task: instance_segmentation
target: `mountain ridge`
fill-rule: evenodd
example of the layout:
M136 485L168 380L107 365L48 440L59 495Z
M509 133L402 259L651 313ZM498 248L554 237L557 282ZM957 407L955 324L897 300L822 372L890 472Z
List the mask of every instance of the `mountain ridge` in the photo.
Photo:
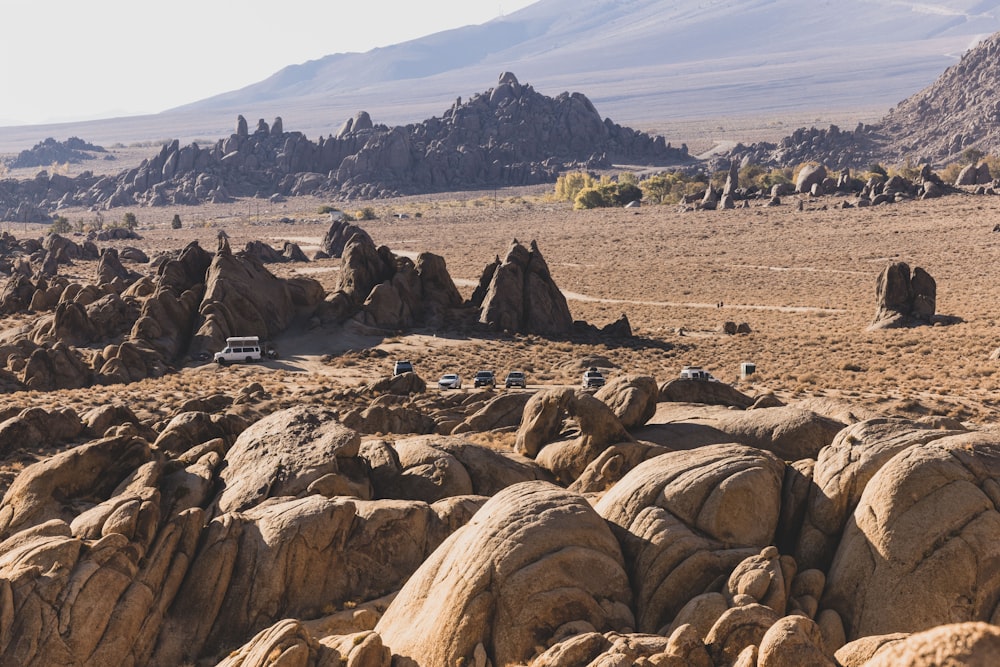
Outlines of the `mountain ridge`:
M584 92L604 116L630 126L661 131L664 124L702 118L747 117L862 110L870 120L880 117L901 100L928 85L975 43L1000 29L1000 0L949 0L945 2L909 3L887 0L804 3L787 0L680 0L670 4L648 0L541 0L533 5L481 25L455 29L362 53L334 53L318 60L289 65L261 82L150 116L22 128L0 128L0 151L24 149L52 135L75 135L103 143L172 137L188 140L226 135L235 114L264 118L280 115L291 125L311 135L328 134L361 109L383 124L407 124L437 114L459 95L472 95L501 71L513 71L549 96L568 90Z

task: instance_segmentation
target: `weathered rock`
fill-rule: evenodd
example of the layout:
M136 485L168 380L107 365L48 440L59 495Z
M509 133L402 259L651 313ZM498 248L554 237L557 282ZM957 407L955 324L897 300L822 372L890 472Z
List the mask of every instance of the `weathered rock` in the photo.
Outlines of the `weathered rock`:
M773 540L778 519L784 464L770 453L737 445L718 445L685 452L667 453L639 464L601 498L594 508L612 524L621 543L635 594L636 630L654 633L671 621L690 599L712 590L718 578L727 576L740 561L756 554Z
M623 568L619 546L608 527L583 498L543 482L528 482L507 488L485 504L468 525L450 537L409 579L375 628L395 656L422 664L453 664L460 660L473 665L475 649L481 643L491 664L500 665L525 662L564 624L584 620L598 631L623 629L632 625L629 584ZM585 571L590 574L583 579L570 573Z
M366 231L359 226L343 219L342 213L335 218L331 215L332 222L321 243L321 249L328 257L337 258L342 257L348 242L356 234L365 239L374 247L374 243Z
M968 622L940 626L885 645L877 651L871 659L864 663L865 667L891 667L897 665L906 665L912 667L931 667L939 665L960 665L964 667L986 667L995 663L1000 651L1000 630L997 626L979 622Z
M876 288L876 314L870 329L877 329L905 327L931 323L936 311L936 283L928 273L919 267L914 268L912 274L907 263L896 262L887 266L879 276Z
M684 402L731 406L746 409L754 403L753 399L726 383L684 378L676 378L659 386L659 401Z
M43 445L70 440L80 435L84 428L80 418L71 408L66 408L49 411L36 407L26 409L7 419L0 422L0 453L5 454L17 448L27 449Z
M760 642L757 667L797 667L803 665L822 667L834 667L835 663L828 654L823 642L823 638L817 625L808 618L792 615L780 619L766 631Z
M847 524L828 575L822 606L837 611L843 619L848 639L893 632L914 632L944 623L996 619L1000 580L992 564L1000 557L1000 546L994 538L1000 528L1000 513L995 506L1000 475L1000 446L989 434L971 433L951 436L902 450L879 469L865 487L851 521Z
M547 335L568 333L572 328L573 321L565 298L555 283L535 241L531 242L530 249L526 249L515 239L510 247L504 260L494 271L489 280L489 286L482 303L480 322L496 330L504 330Z
M626 375L616 377L598 390L593 396L610 407L621 423L623 427L630 430L642 426L651 419L655 412L659 391L656 381L650 376L633 376Z
M801 567L827 569L832 559L843 530L858 503L867 484L882 466L898 453L910 447L922 445L956 433L924 427L916 422L895 418L876 418L857 423L847 427L837 434L830 446L820 450L813 473L800 536L794 554Z
M15 478L0 504L0 537L5 538L19 531L57 518L68 523L80 512L81 506L86 507L108 498L123 479L141 465L153 459L148 443L140 439L131 437L115 437L95 441L63 452L27 467Z
M361 501L312 495L295 499L275 499L241 513L225 514L214 519L205 530L189 571L165 620L151 665L176 665L243 644L246 638L284 618L317 618L323 610L357 600L372 600L397 589L439 543L434 537L441 533L437 516L428 504L402 501Z
M283 496L298 497L308 494L347 495L364 499L371 497L370 483L366 475L357 475L357 466L348 466L342 471L339 461L358 457L360 441L358 434L340 424L333 409L314 406L299 406L273 413L250 426L240 434L225 456L225 466L219 476L224 488L214 502L214 514L238 512L259 504L267 498Z
M800 193L810 193L813 185L822 183L827 176L826 168L822 165L808 164L801 168L796 179L795 192Z

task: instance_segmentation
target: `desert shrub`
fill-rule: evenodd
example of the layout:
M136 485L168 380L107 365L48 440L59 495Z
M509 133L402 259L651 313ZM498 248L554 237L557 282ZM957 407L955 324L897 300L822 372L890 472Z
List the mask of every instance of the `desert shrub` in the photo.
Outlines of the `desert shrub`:
M915 182L919 178L921 171L920 165L914 165L908 157L902 165L896 165L888 170L888 175L893 176L897 175L910 181Z
M555 198L560 201L570 201L575 202L580 191L586 188L592 188L596 185L595 180L591 175L584 172L569 172L558 177L555 188Z
M50 233L63 234L70 232L71 228L69 220L65 217L61 215L56 215L53 219L49 229Z
M171 222L171 229L182 229L182 223L179 214L175 214Z
M639 186L643 194L643 198L651 203L658 204L666 203L667 199L670 195L674 180L670 174L657 174L641 181Z
M965 166L959 162L953 162L948 164L937 172L940 178L946 183L954 183L956 182L961 171Z
M599 208L608 206L601 191L596 187L585 187L578 192L574 200L574 209L581 210L586 209Z
M330 205L321 205L318 210L318 213L322 215L324 214L328 214L338 209Z
M642 199L643 193L641 189L636 184L628 182L623 183L620 180L615 189L614 200L617 205L624 206L634 201L638 201Z
M131 212L126 212L123 217L122 226L130 230L134 230L138 225L137 218L135 214Z
M356 212L354 216L356 220L367 221L374 220L378 218L373 207L364 207Z
M874 176L880 176L884 179L887 179L889 175L887 171L884 166L876 162L874 162L869 165L867 170L869 177Z
M960 158L960 163L963 165L976 164L987 155L980 149L973 147L969 147L962 152Z

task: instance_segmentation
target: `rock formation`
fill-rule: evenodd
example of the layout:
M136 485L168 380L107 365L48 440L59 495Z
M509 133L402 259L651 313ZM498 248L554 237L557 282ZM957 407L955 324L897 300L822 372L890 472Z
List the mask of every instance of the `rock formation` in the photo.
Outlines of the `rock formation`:
M559 171L579 165L595 167L617 163L663 165L683 164L691 160L685 148L675 148L662 139L604 120L585 95L564 93L554 98L543 95L504 72L494 88L453 105L440 116L406 126L389 127L374 123L364 111L346 123L337 134L311 141L300 132L286 131L278 118L269 126L261 119L252 133L241 115L234 133L205 148L195 143L182 147L176 139L163 145L158 154L112 177L99 177L88 172L72 178L56 174L17 183L16 187L0 189L0 219L26 221L29 217L41 219L58 207L82 206L107 208L137 204L149 206L227 201L240 196L283 196L321 194L346 200L487 187L499 187L554 182Z
M568 333L572 328L573 323L566 300L554 281L535 241L531 242L530 249L526 249L515 239L508 250L503 262L496 262L486 267L480 280L480 285L486 285L485 294L473 294L472 305L480 309L480 322L493 329L550 335Z
M876 287L876 316L870 328L879 329L905 327L931 323L935 315L936 307L936 282L926 271L917 266L911 271L907 263L895 262L888 265L879 276Z

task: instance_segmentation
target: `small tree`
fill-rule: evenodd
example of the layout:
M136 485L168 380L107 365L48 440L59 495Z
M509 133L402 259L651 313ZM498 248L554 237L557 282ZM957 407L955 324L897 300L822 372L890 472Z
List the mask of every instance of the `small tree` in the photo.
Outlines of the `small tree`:
M56 215L53 219L50 228L50 233L59 234L63 234L68 233L71 229L70 223L68 219L61 215Z
M133 230L138 226L137 218L135 214L131 212L126 212L123 217L123 226L129 230Z
M179 214L175 214L172 219L171 226L172 229L182 229L182 223Z

